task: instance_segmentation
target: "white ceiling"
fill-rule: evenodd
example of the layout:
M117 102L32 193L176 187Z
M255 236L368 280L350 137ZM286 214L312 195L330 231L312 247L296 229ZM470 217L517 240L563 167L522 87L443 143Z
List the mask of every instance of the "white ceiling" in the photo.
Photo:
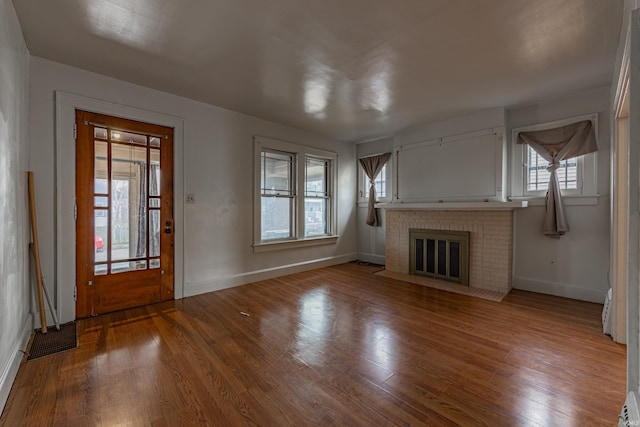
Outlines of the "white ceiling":
M560 95L610 84L622 17L623 0L174 0L13 0L31 54L131 82L348 141L360 141L389 135L408 127L470 113L485 108L519 106Z

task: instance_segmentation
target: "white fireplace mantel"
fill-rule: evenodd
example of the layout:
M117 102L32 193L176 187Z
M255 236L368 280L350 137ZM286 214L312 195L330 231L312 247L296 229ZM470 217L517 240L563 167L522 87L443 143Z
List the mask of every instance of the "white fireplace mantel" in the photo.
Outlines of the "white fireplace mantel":
M374 207L387 210L425 210L478 211L482 210L503 211L509 211L528 207L528 201L521 201L499 202L446 202L424 203L404 203L400 202L390 203L377 203Z

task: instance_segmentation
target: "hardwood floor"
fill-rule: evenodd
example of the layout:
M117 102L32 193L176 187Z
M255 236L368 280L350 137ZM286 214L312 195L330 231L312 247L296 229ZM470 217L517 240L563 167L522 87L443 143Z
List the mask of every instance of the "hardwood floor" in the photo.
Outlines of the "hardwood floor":
M377 269L351 263L179 300L78 321L79 346L75 350L23 363L0 421L1 426L122 426L245 425L278 426L334 425L365 426L614 426L625 397L625 348L601 334L600 305L514 290L501 304L372 275Z

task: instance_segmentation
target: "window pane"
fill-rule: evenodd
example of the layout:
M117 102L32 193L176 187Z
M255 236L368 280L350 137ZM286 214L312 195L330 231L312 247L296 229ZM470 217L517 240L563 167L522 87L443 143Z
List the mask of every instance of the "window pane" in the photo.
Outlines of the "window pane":
M377 200L378 199L387 197L386 192L387 187L386 178L386 171L387 165L385 164L374 180ZM363 170L364 180L364 184L365 188L363 190L364 198L368 199L369 195L370 183L368 178Z
M156 149L150 149L150 159L149 192L149 196L160 196L160 181L161 177L160 168L160 150Z
M292 174L293 156L289 154L276 153L263 151L261 155L261 187L263 195L271 194L292 195L292 184L291 180Z
M96 264L94 267L94 275L106 275L107 273L107 264Z
M549 166L549 162L540 156L532 147L528 146L528 170L527 177L528 181L527 186L527 191L546 191L548 187L548 183L550 178L550 173L546 170ZM577 158L570 159L561 161L559 169L557 171L558 180L560 189L577 189Z
M262 151L261 156L261 198L261 241L293 238L294 210L295 200L293 191L294 187L292 180L294 165L294 155L289 153Z
M112 144L111 179L111 260L145 257L147 253L147 195L146 191L147 167L147 150L143 147L137 147L129 145Z
M95 196L94 199L94 206L97 207L108 207L108 197L106 196Z
M312 196L323 197L327 196L327 177L328 161L319 159L307 158L305 166L305 196L309 197Z
M261 199L261 240L287 239L293 237L292 228L292 219L293 198L287 197L267 197L263 196Z
M107 138L107 130L108 129L95 127L94 130L94 137L97 138L106 140Z
M111 138L113 142L122 142L140 145L147 145L147 139L146 135L139 134L128 132L116 130L111 130Z
M96 262L107 261L108 233L108 209L94 209L94 248L95 254L94 261Z
M323 198L305 198L305 237L326 235L328 234L327 219L327 199Z
M308 157L305 160L305 180L304 184L305 192L304 233L305 237L319 236L328 234L327 208L328 208L328 179L329 161L325 159L319 159Z
M112 242L111 251L111 259L115 260L126 259L130 258L130 230L129 181L127 180L112 180L111 238Z
M100 141L95 141L94 146L95 153L94 164L94 194L108 194L108 189L107 173L108 168L107 161L108 147L106 142Z
M385 165L377 176L376 176L375 180L376 194L377 198L382 198L386 197L386 165Z
M154 257L160 256L160 210L152 209L149 213L149 256Z
M577 188L577 162L575 158L574 159L570 159L561 163L561 167L557 170L558 180L561 189L573 189Z
M139 260L137 261L123 262L115 263L111 264L111 273L118 273L137 270L147 270L147 260Z

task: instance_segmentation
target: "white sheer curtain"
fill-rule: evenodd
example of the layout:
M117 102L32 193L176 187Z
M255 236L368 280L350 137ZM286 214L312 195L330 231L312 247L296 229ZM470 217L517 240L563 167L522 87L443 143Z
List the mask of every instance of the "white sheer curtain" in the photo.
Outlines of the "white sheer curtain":
M148 256L160 256L160 222L159 211L154 210L155 215L149 214L149 252ZM150 195L160 195L159 181L160 165L151 163L150 168L149 181Z
M136 162L137 170L136 174L138 187L132 189L137 193L136 195L135 204L131 202L130 209L133 210L136 206L135 212L136 218L135 225L137 228L135 257L145 257L147 249L146 243L147 235L146 213L147 207L147 200L146 163L142 162ZM133 226L134 221L130 222ZM133 184L131 187L135 187Z
M559 167L561 161L597 151L596 137L593 124L589 119L561 127L538 131L522 132L518 134L517 143L529 145L541 156L551 164L548 168L550 177L546 200L546 211L543 224L543 233L547 236L554 238L559 238L570 230L563 204L556 171Z

